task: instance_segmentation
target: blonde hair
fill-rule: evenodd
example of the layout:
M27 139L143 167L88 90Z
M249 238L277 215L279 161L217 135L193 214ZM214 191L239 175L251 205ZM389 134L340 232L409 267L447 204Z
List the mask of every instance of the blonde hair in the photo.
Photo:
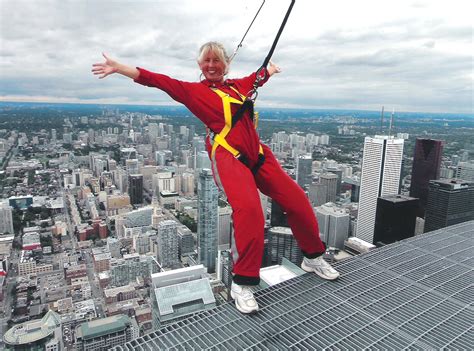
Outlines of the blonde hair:
M200 64L202 64L206 55L210 52L211 52L215 53L218 58L225 64L225 69L224 74L228 73L230 63L230 59L226 52L225 48L224 47L221 43L213 41L211 41L202 45L199 50L199 53L197 61Z

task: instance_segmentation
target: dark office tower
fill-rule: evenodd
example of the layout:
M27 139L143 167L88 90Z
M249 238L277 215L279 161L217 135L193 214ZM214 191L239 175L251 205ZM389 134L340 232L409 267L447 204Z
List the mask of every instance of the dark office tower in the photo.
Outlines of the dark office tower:
M296 172L296 178L297 182L303 189L307 189L311 183L312 165L312 158L311 154L304 154L297 157Z
M337 175L336 194L336 196L339 196L341 192L342 178L342 173L343 173L342 169L334 168L327 168L326 171L334 174Z
M351 184L351 202L359 202L360 188L360 182L356 181L352 183Z
M142 204L143 202L143 175L141 174L132 174L130 175L129 176L129 184L128 191L130 198L131 205L132 204Z
M424 233L442 228L474 219L474 182L468 182L460 180L438 180L429 182L429 186L428 199L425 214L425 222Z
M290 228L282 227L271 227L268 232L269 240L269 247L272 265L281 264L283 256L284 257L293 263L299 266L301 264L303 257L302 253L297 244L296 240L293 235Z
M417 215L424 218L428 195L429 181L439 179L442 153L444 142L440 140L424 139L417 138L414 151L414 155L411 179L410 196L412 197L419 198L419 208Z
M270 223L272 227L275 226L279 226L288 227L287 217L286 214L281 208L276 201L272 200L271 203L271 208Z
M374 244L380 242L387 244L402 240L414 236L415 232L416 218L416 211L418 207L418 199L402 195L387 195L377 199L377 205L374 235Z
M338 177L336 174L332 173L324 173L322 174L321 174L319 179L321 184L326 185L327 187L327 194L325 203L326 202L336 202L337 198L337 189Z

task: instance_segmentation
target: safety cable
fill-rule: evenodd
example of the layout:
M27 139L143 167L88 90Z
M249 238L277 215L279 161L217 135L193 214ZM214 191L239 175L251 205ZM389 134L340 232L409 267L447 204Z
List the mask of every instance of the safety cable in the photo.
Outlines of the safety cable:
M247 34L252 26L260 11L265 3L265 0L263 0L259 8L250 24L242 38L240 42L237 46L234 52L229 59L229 63L230 62L233 60L237 53L240 48L241 46L242 48L242 44Z
M254 101L257 97L257 92L258 86L261 81L266 79L266 68L272 56L281 35L288 19L294 5L295 1L296 0L292 0L277 34L270 50L262 64L256 73L256 79L254 83L253 88L249 93L248 98Z
M249 115L253 117L253 113L254 103L258 95L258 89L260 82L267 78L267 73L266 68L271 58L284 28L294 5L295 1L296 0L292 0L277 34L274 40L271 48L265 59L260 67L256 73L256 78L252 90L248 93L244 102L234 115L232 119L232 127L243 117L244 113L247 109L251 111Z

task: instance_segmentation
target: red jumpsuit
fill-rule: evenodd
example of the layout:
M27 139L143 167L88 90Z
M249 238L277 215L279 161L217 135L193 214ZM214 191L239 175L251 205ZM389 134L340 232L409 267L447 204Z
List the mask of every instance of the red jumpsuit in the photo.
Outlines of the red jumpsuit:
M298 184L286 174L268 147L263 145L265 161L254 176L251 170L258 160L260 140L250 117L246 115L234 126L226 137L227 142L247 158L249 168L238 160L228 151L222 147L217 147L214 159L211 159L214 177L218 185L224 192L233 210L234 241L235 247L232 253L234 262L234 282L241 285L255 285L259 283L259 272L262 260L264 244L264 218L258 190L275 200L287 214L288 223L304 255L309 258L317 257L325 251L325 245L320 241L318 224L310 202ZM229 79L222 83L216 83L205 80L201 82L183 82L161 74L153 73L138 67L140 74L135 82L165 91L170 97L184 105L210 129L215 133L219 133L225 124L222 100L210 87L214 87L239 100L239 96L229 86L236 88L241 94L246 95L252 89L256 73L241 79ZM241 105L232 104L232 115L236 112ZM207 142L209 154L211 142L208 137Z

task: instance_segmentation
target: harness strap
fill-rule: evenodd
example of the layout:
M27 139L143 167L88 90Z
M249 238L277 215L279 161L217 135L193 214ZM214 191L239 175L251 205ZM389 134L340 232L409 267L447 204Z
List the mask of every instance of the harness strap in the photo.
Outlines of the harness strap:
M241 118L243 114L236 120L231 111L231 103L242 105L245 105L249 100L236 89L233 87L229 87L235 92L236 92L243 101L238 100L218 89L211 89L222 99L224 114L225 124L220 133L214 135L211 156L213 159L218 146L222 147L228 151L236 158L248 167L249 167L249 163L247 157L228 143L225 138L235 124ZM263 164L265 159L262 145L260 143L259 148L259 154L257 163L251 170L255 175L258 170ZM257 118L253 121L258 123L258 114ZM252 104L252 112L253 110L253 102ZM244 109L242 107L239 112Z

